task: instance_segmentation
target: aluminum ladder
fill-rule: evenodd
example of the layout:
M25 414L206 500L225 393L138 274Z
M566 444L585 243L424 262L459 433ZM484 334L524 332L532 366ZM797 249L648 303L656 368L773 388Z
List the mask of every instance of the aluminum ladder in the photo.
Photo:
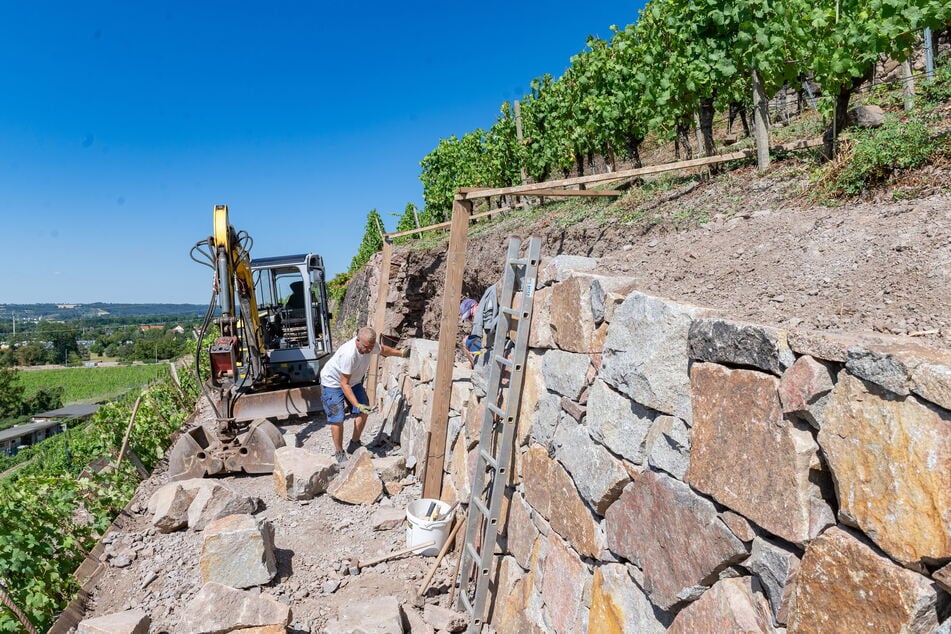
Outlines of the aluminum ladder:
M474 634L481 632L484 622L489 582L499 530L498 523L511 462L523 381L540 255L541 238L533 237L527 241L526 256L520 257L522 242L517 238L510 238L504 269L502 290L498 300L499 316L492 348L486 353L489 375L486 387L485 406L469 502L466 535L461 555L458 606L471 617L467 632ZM519 309L512 308L517 292L521 293ZM506 369L509 373L507 385L503 382ZM509 337L514 325L514 341ZM504 403L504 410L498 405Z

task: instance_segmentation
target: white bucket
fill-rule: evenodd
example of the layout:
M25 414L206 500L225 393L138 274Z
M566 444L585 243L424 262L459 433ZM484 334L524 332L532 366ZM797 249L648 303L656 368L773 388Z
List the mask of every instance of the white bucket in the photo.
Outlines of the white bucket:
M412 551L423 556L436 556L447 540L453 516L451 514L440 520L427 520L427 512L435 502L436 508L432 511L437 517L448 512L451 506L438 500L423 498L407 504L406 513L407 523L406 527L407 543L408 548L431 542L435 542L432 546Z

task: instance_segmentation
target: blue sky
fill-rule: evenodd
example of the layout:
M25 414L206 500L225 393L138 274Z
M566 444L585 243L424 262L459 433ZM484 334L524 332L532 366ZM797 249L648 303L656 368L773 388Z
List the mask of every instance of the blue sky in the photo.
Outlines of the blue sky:
M190 246L212 233L212 206L228 203L233 224L254 237L253 257L317 251L324 256L330 275L345 270L358 247L368 210L378 208L391 231L407 201L422 205L418 162L443 137L491 125L502 102L525 95L531 79L546 72L559 76L590 33L610 38L609 25L633 23L642 2L589 2L367 3L331 7L315 2L4 2L0 10L0 303L67 302L207 302L212 287L209 271L188 259Z

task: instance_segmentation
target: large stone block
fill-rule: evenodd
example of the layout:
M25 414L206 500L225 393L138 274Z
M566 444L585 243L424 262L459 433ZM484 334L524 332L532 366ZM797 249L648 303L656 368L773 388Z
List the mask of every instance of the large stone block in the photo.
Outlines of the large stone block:
M141 609L134 609L83 620L77 625L76 634L148 634L151 623L149 616Z
M377 458L371 458L372 464L380 479L386 482L400 481L405 476L407 472L405 456L399 455L387 456Z
M407 469L413 469L417 466L425 463L428 449L427 443L428 423L425 423L411 416L407 416L401 431L399 442L402 452L406 459Z
M689 467L691 444L691 429L679 418L662 414L655 419L645 441L645 446L648 456L648 464L655 469L660 469L677 478L683 480Z
M592 276L590 287L590 303L592 316L596 325L605 321L610 322L616 309L623 301L626 296L636 289L636 279L629 277L614 277Z
M571 475L580 494L598 514L603 515L607 509L619 496L623 488L630 480L628 473L621 462L606 449L591 438L586 429L568 417L559 426L554 439L555 457Z
M589 634L619 634L623 633L652 634L660 634L666 631L665 623L659 619L645 593L631 578L625 565L618 564L606 564L596 568L593 579L591 605L589 616Z
M938 624L936 607L937 593L931 581L925 577L896 565L844 530L833 526L807 546L799 569L793 601L794 607L789 616L789 634L851 634L857 632L905 632L911 634L924 634L932 632Z
M793 413L805 419L816 428L821 427L821 421L817 415L817 407L820 400L830 392L834 385L834 373L830 365L808 356L802 356L782 375L779 387L779 395L783 408L783 413Z
M906 395L911 392L946 409L951 409L951 354L912 343L905 344L854 346L849 348L846 367L852 374L882 387L899 395Z
M721 633L764 634L773 634L778 632L773 626L768 604L762 596L754 591L752 578L748 577L728 578L718 582L678 614L668 631L672 634L695 634L700 632Z
M779 624L786 624L791 600L795 586L795 579L800 563L800 554L780 544L757 537L753 541L751 556L743 565L756 575L763 587L771 608L774 621Z
M322 634L354 634L358 633L377 634L403 634L402 618L398 599L394 596L384 596L371 599L351 601L340 606L337 618L327 623L322 630Z
M360 447L350 458L344 469L330 484L327 491L334 499L351 504L373 504L382 494L383 490L382 483L373 466L369 451L364 447Z
M824 527L835 523L833 513L816 482L821 474L818 447L805 425L784 418L777 391L779 380L764 373L747 370L733 370L715 364L697 363L692 367L694 419L690 463L685 479L690 485L750 519L768 531L789 541L800 544L815 536Z
M594 270L597 266L597 259L584 256L561 254L553 257L543 257L540 265L537 286L541 289L555 282L563 281L576 272L586 272Z
M616 389L644 406L668 414L677 416L689 424L691 420L690 383L688 372L688 331L693 320L713 315L711 310L665 300L634 292L621 305L616 311L605 341L601 377Z
M529 347L541 349L555 349L556 345L552 328L552 313L553 287L540 288L536 291L533 306L533 313L530 327L528 343Z
M596 558L600 556L604 543L598 523L580 497L575 484L562 466L550 458L545 450L538 446L531 446L522 457L522 467L525 501L550 523L552 529L572 545L575 550L585 557ZM537 532L521 526L516 533L516 542L522 534L526 543ZM518 556L520 565L525 559L524 548Z
M556 393L577 401L587 384L586 374L590 363L589 355L566 352L558 350L551 350L544 354L542 365L543 380L547 389Z
M466 409L464 419L464 430L467 446L467 448L471 448L480 440L480 436L484 413L484 404L473 392L470 396Z
M951 413L926 404L912 395L902 398L869 383L864 382L843 370L833 391L817 438L833 474L840 505L839 513L841 521L859 528L892 557L907 566L918 567L920 562L937 561L951 557L951 460Z
M457 366L454 369L454 376L451 384L450 403L450 409L455 412L462 413L472 391L471 369Z
M592 351L592 336L596 329L591 303L591 283L594 278L589 275L574 274L567 279L553 286L551 313L552 328L557 346L565 351L587 354Z
M531 434L532 425L539 399L547 394L542 367L544 362L544 356L539 350L528 350L524 370L523 386L520 398L516 434L516 446L521 446L527 443Z
M588 397L586 422L592 436L613 452L635 464L643 464L646 454L646 439L656 413L651 411L635 402L625 395L617 392L602 380L596 379L591 388Z
M192 502L197 490L187 490L178 482L171 482L158 489L151 497L148 504L149 511L153 513L152 523L161 533L169 533L186 527L188 522L188 509Z
M298 448L282 447L276 450L274 459L275 465L272 476L277 493L282 497L289 500L305 500L310 499L324 492L332 477L337 473L338 467L333 457Z
M182 634L216 634L239 631L243 628L252 628L272 626L285 626L289 624L291 616L290 608L267 594L253 594L252 592L235 589L216 582L207 582L185 607L179 627Z
M199 566L203 582L212 581L236 588L247 588L264 584L271 580L277 572L273 540L273 528L268 521L258 521L250 515L231 515L212 522L205 528Z
M857 345L861 346L881 344L905 340L894 337L872 333L844 333L832 331L818 331L793 329L787 333L787 340L790 347L795 353L829 361L844 363L848 357L848 348Z
M691 358L702 361L754 367L774 374L780 375L794 363L795 357L788 345L785 331L765 326L739 322L718 318L706 318L694 321L689 328L689 351Z
M746 557L747 549L718 518L713 503L697 495L685 484L662 473L646 471L625 488L620 498L608 510L605 517L608 547L615 553L639 566L644 574L644 587L653 603L666 610L696 595L695 587L713 585L721 571Z
M425 383L419 383L413 389L410 401L410 415L428 425L430 423L432 412L432 407L433 385Z
M212 480L200 479L183 480L179 483L187 490L194 491L194 498L188 510L188 527L193 530L203 530L211 521L234 514L251 514L257 510L257 502L245 496L239 495L226 486Z
M555 533L550 533L547 539L547 553L541 565L541 574L542 578L541 595L544 601L543 613L546 622L554 632L583 632L587 629L584 621L587 617L586 602L582 598L590 591L591 575L585 565L575 553L568 549Z
M532 424L529 437L530 441L540 445L554 452L554 439L562 418L567 416L561 409L561 396L546 393L539 398L535 411L532 416ZM567 424L577 425L574 420Z
M439 345L438 341L422 339L412 339L410 342L411 355L407 365L407 372L410 377L415 379L419 379L423 364L427 359L432 360L436 358Z
M513 496L505 529L507 550L515 559L520 567L525 569L529 567L531 557L536 541L540 534L533 522L531 516L531 509L522 495L517 493ZM542 503L548 503L547 509L550 510L550 498L542 495ZM537 461L533 468L544 467L544 463ZM547 471L535 471L536 475L544 475ZM536 485L532 485L535 490L540 488ZM527 482L525 488L529 488Z

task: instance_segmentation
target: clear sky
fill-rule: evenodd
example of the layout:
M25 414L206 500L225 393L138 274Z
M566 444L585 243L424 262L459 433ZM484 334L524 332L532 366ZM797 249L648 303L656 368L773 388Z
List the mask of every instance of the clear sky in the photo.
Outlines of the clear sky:
M190 246L211 234L213 205L228 204L233 225L252 234L254 257L314 252L324 255L330 275L346 269L359 244L368 210L378 208L390 231L407 202L422 204L418 162L441 138L492 125L501 103L527 94L530 80L546 72L559 76L590 33L610 38L609 25L633 23L643 2L534 2L366 2L360 3L207 1L173 2L3 1L0 11L0 303L69 302L207 302L211 289L211 272L188 259Z

